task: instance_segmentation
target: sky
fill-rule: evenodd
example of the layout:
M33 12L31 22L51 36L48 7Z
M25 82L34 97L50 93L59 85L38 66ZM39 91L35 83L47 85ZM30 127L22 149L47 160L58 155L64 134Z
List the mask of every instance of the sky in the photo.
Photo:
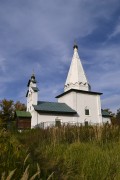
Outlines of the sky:
M38 83L39 91L39 100L50 101L56 101L55 96L56 96L63 92L65 82L73 54L74 39L77 41L79 54L81 60L86 74L93 91L102 92L101 100L103 109L108 108L114 112L120 108L120 0L43 0L0 0L0 99L11 99L15 101L20 101L26 103L27 83L34 71Z

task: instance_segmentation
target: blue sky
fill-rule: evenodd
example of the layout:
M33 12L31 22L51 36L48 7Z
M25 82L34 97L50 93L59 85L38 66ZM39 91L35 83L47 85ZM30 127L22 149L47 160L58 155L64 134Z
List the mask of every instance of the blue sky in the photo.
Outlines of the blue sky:
M22 102L27 102L25 97L27 89L27 83L34 69L34 70L40 91L39 94L39 100L55 101L55 96L63 92L64 85L73 54L73 48L74 38L77 42L79 47L79 54L88 79L92 87L92 91L102 92L102 108L109 108L115 112L120 106L120 29L120 0L49 0L0 0L0 99L6 98L8 99L19 100Z

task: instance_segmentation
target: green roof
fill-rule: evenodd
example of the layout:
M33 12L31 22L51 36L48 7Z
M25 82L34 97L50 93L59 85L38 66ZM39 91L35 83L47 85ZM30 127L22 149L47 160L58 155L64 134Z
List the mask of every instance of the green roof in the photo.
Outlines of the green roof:
M30 112L22 111L16 111L16 116L19 117L31 117L31 116Z
M38 92L40 90L36 87L32 87L33 91Z
M76 111L71 108L66 104L65 103L51 102L38 101L38 105L33 105L34 109L39 112L52 113L67 114L76 114Z
M102 116L111 117L110 113L102 109Z

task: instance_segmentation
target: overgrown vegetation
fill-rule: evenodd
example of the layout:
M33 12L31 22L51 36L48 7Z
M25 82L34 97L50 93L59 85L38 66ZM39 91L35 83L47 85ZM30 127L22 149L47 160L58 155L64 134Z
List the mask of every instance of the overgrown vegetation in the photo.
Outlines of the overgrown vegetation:
M12 124L16 123L14 122L15 118L15 111L18 110L23 111L21 110L26 110L26 108L25 104L24 104L20 102L19 101L15 102L12 100L2 99L4 100L0 100L0 127L3 127L8 129L11 125Z
M120 180L120 126L114 126L106 125L103 127L99 127L67 126L58 128L38 129L34 129L26 131L21 132L9 132L4 129L0 130L0 175L1 179L16 179L14 180L23 179L40 179L44 180L48 179L63 180L100 180Z
M34 129L21 132L21 133L16 130L14 122L14 115L16 110L24 110L26 109L25 105L19 102L14 102L10 100L3 99L0 103L0 176L2 180L8 180L12 179L16 180L39 179L44 180L48 179L63 180L100 180L119 180L120 178L120 126L116 126L120 124L120 109L118 109L116 114L113 114L108 108L107 110L112 116L112 125L105 125L100 127L94 126L95 127L89 126L88 127L82 126L62 126L58 128L38 129ZM9 128L9 122L13 122L11 128Z

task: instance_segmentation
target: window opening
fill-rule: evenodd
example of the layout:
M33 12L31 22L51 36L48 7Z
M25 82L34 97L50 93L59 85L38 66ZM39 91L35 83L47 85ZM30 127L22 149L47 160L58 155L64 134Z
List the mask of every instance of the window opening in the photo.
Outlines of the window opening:
M58 118L56 121L55 119L55 125L56 127L60 127L61 126L61 122Z
M85 115L89 115L90 114L89 109L85 109Z

